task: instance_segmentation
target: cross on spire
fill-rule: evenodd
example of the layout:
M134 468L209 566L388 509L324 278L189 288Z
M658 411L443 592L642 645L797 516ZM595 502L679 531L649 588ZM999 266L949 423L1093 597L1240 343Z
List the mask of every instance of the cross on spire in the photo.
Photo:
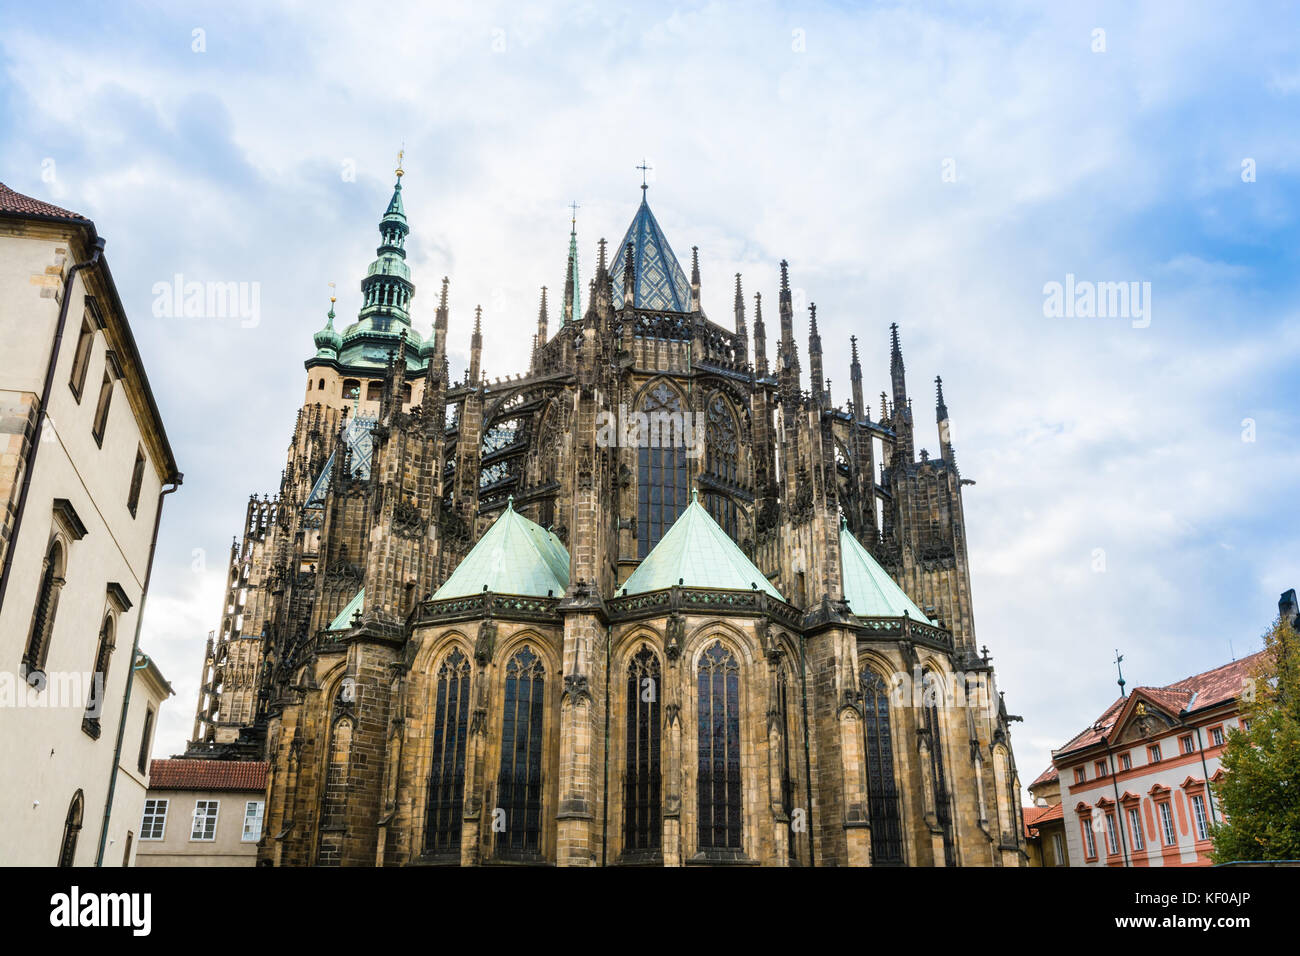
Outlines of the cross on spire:
M644 158L639 166L635 167L641 171L643 176L643 182L641 187L644 193L648 188L646 177L647 172L654 168L649 166Z
M571 231L576 232L576 210L581 207L574 201L569 204L571 211Z
M1122 674L1122 662L1125 657L1116 650L1116 657L1114 663L1116 664L1118 673L1118 682L1121 692L1121 697L1125 696L1125 681Z
M404 156L404 141L397 156L397 166L395 170L395 174L399 181L404 174L404 170L402 165Z

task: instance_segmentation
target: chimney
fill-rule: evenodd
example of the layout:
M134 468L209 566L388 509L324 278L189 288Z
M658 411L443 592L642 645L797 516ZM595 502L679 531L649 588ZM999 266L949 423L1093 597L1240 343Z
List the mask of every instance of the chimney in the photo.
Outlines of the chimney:
M1293 627L1300 627L1300 606L1297 601L1297 594L1295 589L1290 589L1281 595L1279 602L1279 614L1282 620L1291 623Z

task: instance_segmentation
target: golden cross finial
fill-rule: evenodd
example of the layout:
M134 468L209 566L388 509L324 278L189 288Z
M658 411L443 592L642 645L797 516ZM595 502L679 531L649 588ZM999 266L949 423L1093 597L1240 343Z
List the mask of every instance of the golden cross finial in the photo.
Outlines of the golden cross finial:
M330 291L330 300L333 304L336 300L335 290L336 292L336 286L335 282L331 281L328 284Z
M574 200L570 205L572 215L571 218L571 224L572 228L576 229L576 210L581 207Z
M400 179L404 175L404 171L402 165L404 154L404 142L402 147L399 151L397 162L397 167L394 174Z

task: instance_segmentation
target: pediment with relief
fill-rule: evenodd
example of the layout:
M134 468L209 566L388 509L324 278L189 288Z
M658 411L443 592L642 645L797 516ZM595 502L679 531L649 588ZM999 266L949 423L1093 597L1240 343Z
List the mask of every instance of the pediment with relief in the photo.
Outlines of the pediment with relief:
M1115 738L1116 742L1122 744L1134 743L1161 736L1179 725L1177 720L1162 710L1141 699L1126 706L1120 731Z

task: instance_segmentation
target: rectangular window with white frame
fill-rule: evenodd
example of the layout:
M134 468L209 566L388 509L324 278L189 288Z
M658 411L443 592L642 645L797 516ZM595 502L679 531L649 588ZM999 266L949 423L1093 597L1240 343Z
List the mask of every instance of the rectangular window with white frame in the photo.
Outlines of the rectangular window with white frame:
M260 840L264 809L264 801L247 801L243 827L242 842L256 842Z
M1176 844L1176 838L1171 808L1169 802L1165 801L1158 804L1159 811L1164 842L1165 846L1172 846Z
M1117 834L1116 821L1115 814L1108 811L1105 815L1107 842L1107 847L1109 855L1117 855L1120 851Z
M1129 824L1131 849L1136 852L1144 850L1144 841L1139 811L1134 807L1127 808L1127 819Z
M1193 794L1190 798L1193 810L1198 840L1204 841L1209 839L1209 830L1204 797L1200 794Z
M168 799L147 799L145 802L139 838L143 840L163 840L165 833L165 828L169 802Z
M215 840L216 830L219 808L219 801L213 800L198 800L195 807L190 840L207 842Z
M1053 833L1052 838L1054 861L1054 866L1061 866L1065 865L1065 859L1062 836L1060 833Z
M1095 859L1097 855L1096 845L1091 816L1081 818L1085 843L1085 856L1089 859Z
M1213 746L1222 746L1225 741L1224 733L1221 726L1217 726L1209 729Z

